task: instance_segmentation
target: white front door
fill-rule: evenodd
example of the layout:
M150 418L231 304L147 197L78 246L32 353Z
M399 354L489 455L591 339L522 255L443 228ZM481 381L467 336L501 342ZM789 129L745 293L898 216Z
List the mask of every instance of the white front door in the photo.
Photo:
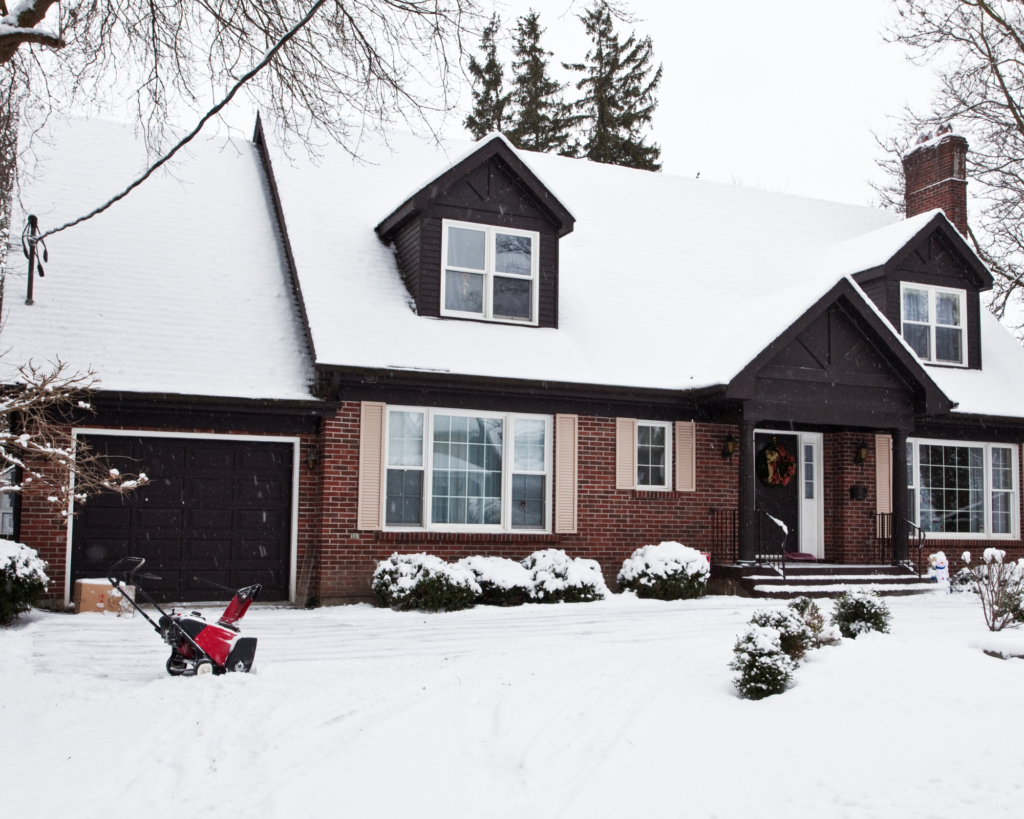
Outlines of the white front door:
M824 556L823 542L822 463L822 433L800 433L800 466L799 470L800 484L798 492L800 515L799 531L800 535L799 551L813 555L820 559Z

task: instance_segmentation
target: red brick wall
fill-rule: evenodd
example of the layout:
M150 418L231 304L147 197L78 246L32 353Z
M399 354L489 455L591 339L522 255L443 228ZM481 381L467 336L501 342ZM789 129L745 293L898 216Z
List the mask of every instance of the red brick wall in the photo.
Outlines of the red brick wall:
M538 549L561 548L573 556L597 559L612 584L623 560L638 546L672 539L708 551L711 545L710 508L736 508L738 457L730 461L720 456L727 435L738 435L738 428L725 425L697 425L697 493L616 490L614 486L615 418L580 417L579 423L578 533L573 535L543 534L452 534L429 532L357 532L355 526L358 477L359 403L346 403L335 418L326 421L323 472L323 517L321 525L321 561L319 595L324 599L367 597L370 593L370 580L376 563L393 553L426 552L451 560L477 554L521 558Z

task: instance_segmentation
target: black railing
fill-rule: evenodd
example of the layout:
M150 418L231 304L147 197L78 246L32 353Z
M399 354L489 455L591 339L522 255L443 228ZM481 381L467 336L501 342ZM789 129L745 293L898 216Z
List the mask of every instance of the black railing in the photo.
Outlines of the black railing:
M780 571L785 581L786 575L785 545L789 533L771 516L762 510L757 510L758 534L756 562L772 566Z
M914 568L918 575L922 574L923 549L926 541L925 532L916 524L904 518L905 534L903 538L894 537L893 525L894 521L893 513L876 513L876 537L879 547L880 562L898 566L904 566ZM917 549L917 557L916 566L910 558L911 549Z
M709 512L711 519L711 545L712 563L721 564L732 564L738 560L738 509L721 509L711 508Z

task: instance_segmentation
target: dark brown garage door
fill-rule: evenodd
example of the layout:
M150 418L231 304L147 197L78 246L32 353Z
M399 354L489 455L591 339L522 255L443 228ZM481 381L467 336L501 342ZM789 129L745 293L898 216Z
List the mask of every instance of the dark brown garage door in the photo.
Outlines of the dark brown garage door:
M107 568L117 559L130 555L146 558L145 569L162 577L142 584L156 599L168 602L225 599L230 596L195 581L195 576L235 588L259 582L263 585L262 599L288 599L290 557L293 444L213 439L163 438L95 435L83 437L96 451L109 455L113 466L130 473L146 472L151 483L127 497L105 492L83 504L73 524L71 581L81 577L106 577Z

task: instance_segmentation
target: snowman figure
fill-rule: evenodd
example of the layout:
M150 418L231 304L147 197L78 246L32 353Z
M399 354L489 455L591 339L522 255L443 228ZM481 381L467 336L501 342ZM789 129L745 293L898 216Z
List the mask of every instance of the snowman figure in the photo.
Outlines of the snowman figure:
M951 592L949 571L947 558L943 552L939 552L929 555L929 576L933 578L936 583L944 584L947 595Z

